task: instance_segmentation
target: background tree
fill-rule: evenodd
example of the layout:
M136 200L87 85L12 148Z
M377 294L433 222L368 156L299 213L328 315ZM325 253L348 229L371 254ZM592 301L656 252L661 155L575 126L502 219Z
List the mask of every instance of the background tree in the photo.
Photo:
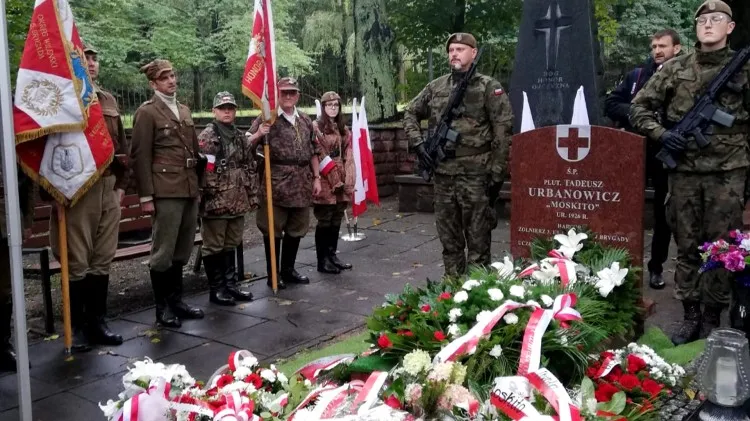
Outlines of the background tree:
M731 44L734 49L738 49L750 44L750 3L746 0L727 0L733 12L733 19L737 22L737 26L730 40Z

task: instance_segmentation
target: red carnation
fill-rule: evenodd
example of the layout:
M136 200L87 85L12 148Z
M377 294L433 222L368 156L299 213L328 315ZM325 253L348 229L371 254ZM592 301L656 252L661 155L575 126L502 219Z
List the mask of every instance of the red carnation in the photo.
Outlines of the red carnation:
M609 374L604 377L604 379L610 382L617 382L623 374L622 368L618 365L611 370Z
M610 358L614 358L614 353L610 351L605 351L601 353L601 358L604 359Z
M441 331L435 331L434 333L434 337L437 341L441 342L445 340L446 338L445 334Z
M616 393L620 391L617 387L609 383L601 383L595 391L595 397L598 402L607 402L611 400L612 396Z
M228 374L223 374L217 381L216 386L220 389L234 382L234 380L233 376Z
M637 356L632 354L627 356L627 368L628 372L632 373L636 373L646 368L646 364L644 360Z
M260 389L262 385L263 382L262 377L255 373L252 373L245 378L245 382L253 385L256 389Z
M393 344L386 334L381 334L381 335L378 340L378 344L380 348L384 348L383 349L392 347Z
M645 413L654 410L654 408L651 402L649 401L645 401L642 406L639 412L642 414L643 413Z
M643 390L651 395L651 397L656 397L660 393L664 386L660 384L652 379L644 379L642 386Z
M449 300L452 298L451 294L447 292L442 292L438 297L438 301Z
M640 385L640 381L639 381L638 377L632 374L624 374L619 380L620 385L627 390L631 390L636 387Z
M422 311L422 312L426 313L430 312L431 308L429 304L425 304L420 307L420 308Z
M390 395L385 401L385 404L392 408L397 409L397 410L402 408L402 405L399 399L394 395Z

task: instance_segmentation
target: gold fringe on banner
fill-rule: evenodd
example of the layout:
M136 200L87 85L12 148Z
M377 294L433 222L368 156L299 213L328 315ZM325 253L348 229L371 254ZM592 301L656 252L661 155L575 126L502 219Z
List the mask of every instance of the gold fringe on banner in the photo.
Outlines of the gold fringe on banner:
M15 138L15 144L18 145L30 141L35 140L47 135L56 133L84 131L87 127L87 121L80 123L74 123L50 126L48 127L21 132L16 133Z

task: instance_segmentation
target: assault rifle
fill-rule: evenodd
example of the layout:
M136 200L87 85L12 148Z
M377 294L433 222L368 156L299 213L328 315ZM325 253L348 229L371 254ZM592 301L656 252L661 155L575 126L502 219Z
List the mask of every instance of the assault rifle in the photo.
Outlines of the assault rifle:
M453 146L448 150L455 150L455 146L459 143L461 134L451 128L452 122L461 115L461 105L470 80L476 72L477 64L482 54L484 47L482 47L477 54L465 76L460 80L451 93L446 109L443 112L434 133L429 137L425 143L425 150L431 159L433 164L424 163L421 159L418 167L420 174L425 181L430 181L435 170L439 163L447 158L445 145Z
M705 93L698 98L693 106L688 112L671 130L684 137L692 136L700 148L706 147L710 142L703 134L712 134L706 131L712 123L720 124L725 127L731 127L734 123L735 117L721 110L714 104L723 88L727 87L736 92L741 92L741 87L729 81L750 59L750 45L736 52L732 59L714 78L710 83ZM671 153L663 147L656 157L672 170L677 165Z

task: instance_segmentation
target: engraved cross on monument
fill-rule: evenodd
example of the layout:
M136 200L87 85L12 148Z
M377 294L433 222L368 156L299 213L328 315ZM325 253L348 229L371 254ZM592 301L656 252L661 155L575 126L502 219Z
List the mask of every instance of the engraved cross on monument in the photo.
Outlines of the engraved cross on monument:
M536 21L534 30L545 34L546 64L548 70L555 70L559 51L561 31L570 28L572 24L572 17L562 14L558 0L552 0L548 7L545 15L540 19ZM554 60L551 59L553 47L554 49Z
M561 137L558 142L559 142L559 146L567 149L568 160L574 161L578 160L579 150L581 148L589 148L589 138L582 138L578 136L578 128L570 128L568 137Z

